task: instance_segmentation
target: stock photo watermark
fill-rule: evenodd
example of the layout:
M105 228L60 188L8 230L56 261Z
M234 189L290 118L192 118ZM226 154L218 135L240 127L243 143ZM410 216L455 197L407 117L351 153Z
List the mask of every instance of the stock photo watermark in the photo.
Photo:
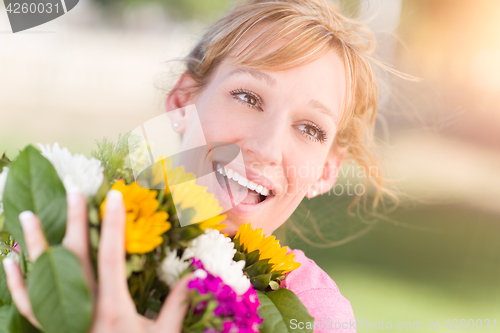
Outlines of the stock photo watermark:
M309 322L298 321L297 319L290 319L289 326L291 330L316 329L328 330L351 329L377 330L384 329L411 330L461 329L464 330L468 329L472 330L479 329L492 329L496 330L497 326L497 319L448 319L443 321L438 319L434 320L428 319L428 322L416 321L370 321L366 319L361 319L345 321L335 321L329 318L325 318Z
M6 11L11 27L13 33L21 32L46 23L55 19L65 14L74 8L78 4L79 0L4 0L4 3Z

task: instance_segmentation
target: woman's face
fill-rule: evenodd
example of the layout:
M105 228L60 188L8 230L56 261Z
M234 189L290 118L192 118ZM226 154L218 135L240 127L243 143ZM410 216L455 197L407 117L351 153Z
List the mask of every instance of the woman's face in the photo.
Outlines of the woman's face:
M234 236L239 225L250 222L254 228L263 228L265 234L269 235L287 220L305 196L310 197L329 191L334 185L342 156L333 156L330 151L340 117L345 88L345 74L341 58L332 50L318 59L303 66L283 71L265 71L235 67L226 61L222 62L207 87L194 98L171 93L167 100L167 107L172 123L180 124L174 130L184 133L183 150L195 147L205 140L209 146L206 156L199 156L216 171L207 185L227 211L226 232ZM232 161L224 153L232 143L240 147L240 158ZM175 110L191 104L195 105L199 122L194 120L193 113ZM178 81L179 86L194 83L189 77L184 76ZM237 181L233 180L235 171L241 176ZM200 136L199 123L205 136ZM219 165L226 169L217 171Z

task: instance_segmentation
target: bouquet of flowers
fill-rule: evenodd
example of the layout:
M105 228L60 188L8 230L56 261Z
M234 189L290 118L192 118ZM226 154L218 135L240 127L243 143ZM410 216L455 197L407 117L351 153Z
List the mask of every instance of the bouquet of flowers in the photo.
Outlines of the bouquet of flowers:
M158 160L146 176L151 184L174 179L181 185L171 191L167 185L162 189L143 188L135 179L127 160L129 135L125 135L115 143L105 139L99 142L90 159L82 155L74 154L56 144L44 146L39 144L40 151L30 144L12 161L3 154L0 160L0 260L10 256L19 263L26 282L34 314L46 333L88 332L92 323L93 305L91 292L78 259L61 245L66 227L66 190L76 187L87 197L90 249L97 279L97 254L101 223L106 206L106 194L111 188L122 193L126 211L125 246L128 287L139 314L155 319L171 289L183 275L194 272L194 278L188 283L189 303L182 332L290 332L290 319L312 321L308 311L293 292L279 286L288 273L300 266L274 236L265 237L261 229L255 230L248 224L241 225L235 237L231 238L221 233L225 226L217 200L202 187L196 184L196 178L181 167L172 168L169 158ZM18 311L10 295L2 265L0 265L0 332L39 332ZM22 230L18 217L20 213L29 209L39 217L47 240L50 246L35 262L29 262ZM180 226L179 215L185 220L191 218L201 222ZM177 202L173 204L172 191L178 191L176 198Z

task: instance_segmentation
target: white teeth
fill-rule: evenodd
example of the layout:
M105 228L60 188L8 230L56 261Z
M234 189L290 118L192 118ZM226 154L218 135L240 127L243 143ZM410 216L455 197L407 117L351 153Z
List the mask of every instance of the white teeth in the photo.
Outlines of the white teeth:
M243 186L247 187L248 181L249 183L248 179L245 178L241 176L242 177L239 177L238 183Z
M217 164L217 171L228 178L238 182L239 185L244 186L265 196L268 196L271 192L266 188L251 181L229 168L225 168Z
M246 186L250 189L253 190L256 190L257 186L257 184L251 181L250 180Z
M221 174L225 176L226 176L226 173L223 167L221 167L218 163L217 166L217 171Z

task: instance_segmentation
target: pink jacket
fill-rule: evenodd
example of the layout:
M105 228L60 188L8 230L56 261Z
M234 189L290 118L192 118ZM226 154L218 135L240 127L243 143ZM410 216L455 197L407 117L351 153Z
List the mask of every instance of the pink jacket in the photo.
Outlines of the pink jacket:
M295 260L302 264L299 268L289 273L285 280L281 284L282 287L289 289L295 293L309 311L310 315L315 319L315 323L301 323L296 320L286 324L293 329L298 329L308 327L314 327L314 333L324 332L327 333L339 332L346 333L356 333L356 328L355 317L350 303L340 292L334 281L312 260L306 257L302 251L297 249L292 251L295 255Z

